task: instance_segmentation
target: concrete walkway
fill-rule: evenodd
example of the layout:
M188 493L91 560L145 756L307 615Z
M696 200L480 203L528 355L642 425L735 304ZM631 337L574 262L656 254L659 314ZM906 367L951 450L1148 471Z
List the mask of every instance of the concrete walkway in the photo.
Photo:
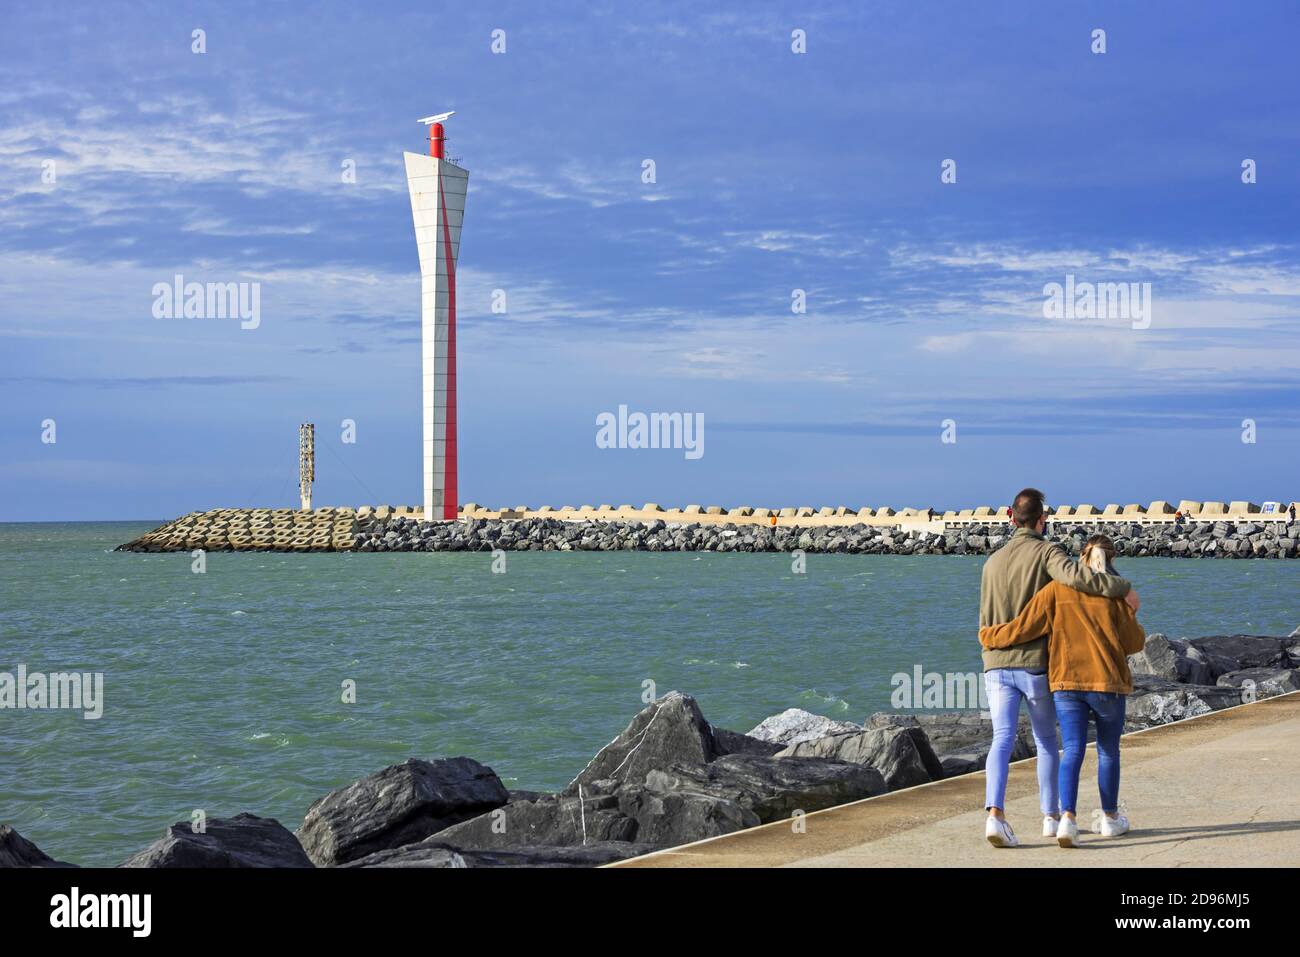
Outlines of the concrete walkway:
M1023 844L1017 849L993 849L983 838L984 773L966 775L806 815L806 833L794 833L791 823L783 821L621 862L615 867L907 867L977 866L981 867L1156 866L1248 867L1300 866L1300 691L1123 737L1121 799L1135 830L1119 839L1103 839L1091 831L1097 803L1095 752L1091 747L1080 778L1081 847L1070 851L1041 836L1041 816L1038 809L1035 758L1011 765L1007 815Z

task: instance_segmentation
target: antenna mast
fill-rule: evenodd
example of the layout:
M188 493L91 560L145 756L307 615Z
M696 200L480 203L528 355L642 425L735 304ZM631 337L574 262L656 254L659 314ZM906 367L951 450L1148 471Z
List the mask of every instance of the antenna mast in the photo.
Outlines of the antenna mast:
M302 511L310 511L312 507L312 494L314 478L314 424L308 423L302 423L299 431L300 445L300 485L301 505Z

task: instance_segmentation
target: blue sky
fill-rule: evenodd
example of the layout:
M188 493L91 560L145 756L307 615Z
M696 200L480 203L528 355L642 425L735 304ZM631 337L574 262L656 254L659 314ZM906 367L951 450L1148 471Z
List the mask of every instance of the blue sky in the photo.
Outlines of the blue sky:
M371 4L231 4L6 4L0 54L0 520L158 518L211 507L294 503L298 422L316 422L319 504L417 503L420 492L419 280L400 153L425 149L419 117L451 108L450 149L472 173L459 273L461 499L490 504L969 505L1002 503L1022 484L1039 484L1054 503L1299 498L1300 146L1294 4L837 4ZM152 287L180 273L188 280L261 283L262 323L154 319ZM705 452L597 449L595 416L618 408L704 413ZM1151 328L1120 319L1044 319L1043 287L1073 274L1078 281L1151 283ZM357 444L340 442L341 420L356 420ZM807 312L791 313L792 289L807 291ZM957 422L957 443L940 442L943 419ZM957 183L939 181L944 159L956 160ZM806 30L806 54L791 52L793 29ZM205 30L207 53L192 53L192 30ZM1095 28L1106 30L1106 53L1090 52ZM1245 158L1256 161L1257 183L1240 181ZM1241 442L1244 418L1256 421L1257 442ZM490 311L494 289L506 291L507 312ZM43 420L56 421L57 442L41 442ZM642 183L643 160L655 160L656 183ZM492 53L492 31L505 30L505 53Z

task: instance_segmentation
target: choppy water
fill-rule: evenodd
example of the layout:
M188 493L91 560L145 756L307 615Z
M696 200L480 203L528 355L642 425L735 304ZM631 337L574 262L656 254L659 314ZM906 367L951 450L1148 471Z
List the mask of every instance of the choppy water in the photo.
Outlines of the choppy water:
M808 556L806 575L792 574L789 556L767 554L511 553L505 574L492 574L489 554L210 554L206 574L193 574L190 556L112 553L111 548L147 530L142 524L114 524L0 525L0 670L104 672L104 715L93 722L74 712L0 710L0 817L54 856L84 864L114 865L199 807L214 817L250 810L296 827L309 803L333 788L410 756L470 755L494 767L509 787L558 789L642 707L643 682L694 693L710 721L742 731L792 705L852 721L889 706L890 677L897 672L978 670L977 599L981 557ZM1300 622L1296 585L1300 562L1142 559L1122 563L1141 588L1144 626L1178 636L1237 631L1286 635ZM356 681L358 703L342 703L342 682Z

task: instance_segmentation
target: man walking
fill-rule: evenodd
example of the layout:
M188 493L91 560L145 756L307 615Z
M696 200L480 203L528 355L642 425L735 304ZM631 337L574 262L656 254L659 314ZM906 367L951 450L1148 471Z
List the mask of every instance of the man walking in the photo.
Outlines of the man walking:
M1004 816L1007 778L1022 698L1027 703L1038 756L1037 769L1045 836L1056 837L1059 813L1058 776L1059 756L1055 711L1047 677L1047 635L1006 649L983 651L986 691L993 727L993 743L986 762L986 839L996 847L1015 847L1019 842ZM1042 491L1029 487L1017 493L1010 512L1015 530L1009 541L986 561L981 578L980 627L1004 624L1015 619L1038 591L1053 580L1086 593L1112 598L1124 597L1136 612L1140 601L1128 580L1080 566L1062 547L1044 538L1046 508Z

